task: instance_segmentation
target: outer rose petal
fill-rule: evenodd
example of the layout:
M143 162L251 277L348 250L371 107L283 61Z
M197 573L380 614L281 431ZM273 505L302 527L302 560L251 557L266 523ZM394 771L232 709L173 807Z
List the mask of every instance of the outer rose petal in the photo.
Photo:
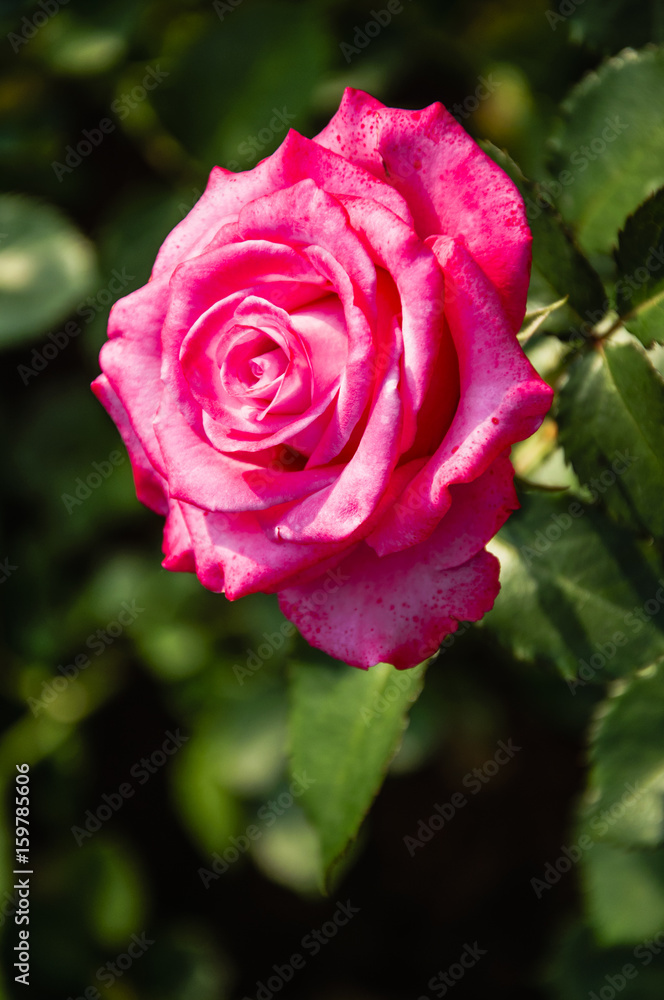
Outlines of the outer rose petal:
M319 577L304 585L284 589L279 593L281 610L297 627L310 644L341 660L366 669L380 662L389 662L399 669L411 668L433 654L446 634L456 631L459 620L477 621L492 607L499 589L499 562L483 549L467 563L453 569L439 569L440 546L435 533L428 542L381 559L363 542L326 577Z
M116 302L111 311L109 321L109 339L101 348L100 363L104 373L127 413L130 422L150 463L159 474L165 474L161 453L153 428L153 419L159 407L163 388L160 377L161 361L161 331L167 306L168 284L164 281L153 281Z
M513 483L514 471L506 451L480 476L471 482L454 484L449 487L450 507L437 528L437 537L444 546L444 554L439 557L439 567L449 569L465 563L491 540L513 511L520 508ZM398 545L390 546L384 544L385 537L380 524L377 532L368 535L365 540L381 555L400 550ZM405 505L399 497L393 509L397 519L407 529L417 513ZM376 539L383 545L375 544Z
M384 104L363 91L347 87L344 92L338 110L325 128L314 138L315 142L353 162L361 164L381 179L385 178L385 172L378 147L382 126L379 113L387 110Z
M163 550L165 557L161 564L166 568L172 571L190 572L195 573L196 569L192 539L183 514L183 505L176 501L172 501L170 507L164 530Z
M515 442L529 437L539 426L550 405L553 391L535 372L511 330L494 288L460 241L443 237L431 242L446 278L446 313L459 358L460 400L454 419L440 447L404 492L398 504L417 513L408 521L397 517L398 507L389 512L373 534L372 544L381 555L420 542L431 532L450 506L449 485L456 483L471 482L483 473L505 449Z
M203 195L181 223L168 235L159 252L153 271L153 277L171 274L179 262L199 255L210 243L223 225L234 221L241 209L256 199L287 188L303 180L312 180L327 192L377 198L406 221L413 221L406 202L393 186L367 172L360 164L322 148L319 144L290 129L278 150L250 170L234 173L219 167L213 168Z
M440 234L464 238L473 256L497 290L514 331L518 330L523 317L528 287L531 237L521 197L510 179L479 147L445 108L437 102L424 110L410 111L385 107L365 93L347 88L338 111L316 141L385 178L403 195L414 217L417 231L422 238Z
M137 496L140 501L159 514L166 515L168 511L168 487L165 479L158 474L150 462L130 422L125 409L109 382L106 376L102 374L92 383L92 389L115 423L119 430L129 453Z
M232 514L204 512L188 504L181 504L182 512L194 546L197 574L204 586L214 591L224 591L229 599L234 600L253 592L274 593L286 580L294 575L298 578L313 566L335 564L349 552L347 542L339 545L288 545L269 539L263 532L258 515L252 512Z

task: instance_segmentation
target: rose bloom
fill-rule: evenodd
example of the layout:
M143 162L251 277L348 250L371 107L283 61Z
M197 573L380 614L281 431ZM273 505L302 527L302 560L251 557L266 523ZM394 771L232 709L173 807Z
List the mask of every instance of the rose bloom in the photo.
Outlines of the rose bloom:
M551 392L521 351L516 336L524 315L530 265L530 238L522 199L512 183L439 103L418 112L388 108L364 92L348 89L328 126L311 141L292 130L276 152L242 174L214 167L203 196L160 248L149 282L114 305L94 391L118 425L130 454L139 500L166 517L163 566L196 573L204 586L233 600L254 592L278 593L282 610L311 644L348 663L365 668L382 661L409 668L432 654L460 620L475 621L491 608L499 589L499 563L484 547L517 506L509 446L535 432L550 405Z

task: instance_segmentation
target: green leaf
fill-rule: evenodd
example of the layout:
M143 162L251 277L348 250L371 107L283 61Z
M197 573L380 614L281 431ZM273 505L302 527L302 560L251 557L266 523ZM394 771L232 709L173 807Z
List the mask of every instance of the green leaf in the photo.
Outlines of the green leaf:
M50 205L22 196L0 194L0 346L9 345L45 332L49 326L65 318L92 287L95 277L95 259L92 247L61 213Z
M647 353L633 337L626 334L598 343L595 350L579 358L571 368L569 380L560 394L558 418L561 444L579 479L589 481L592 489L601 496L610 514L618 520L639 530L646 530L658 538L664 534L664 380L651 363Z
M488 547L501 561L501 589L493 610L482 620L481 626L495 633L504 646L520 659L554 663L569 680L571 694L589 683L603 683L611 677L627 675L664 655L664 615L638 620L635 614L658 592L660 568L647 546L639 547L630 533L613 525L603 515L571 494L557 499L539 494L522 496L522 510L512 516Z
M664 851L628 851L602 843L591 843L591 847L585 851L581 864L585 893L586 910L598 942L605 947L641 943L659 933L664 925Z
M608 252L615 243L618 231L625 219L648 195L664 184L664 130L661 126L661 109L664 104L664 49L652 47L638 52L628 49L587 76L575 87L562 107L564 121L552 142L554 150L551 167L562 190L557 200L558 207L566 221L572 224L582 249L589 253Z
M625 965L630 965L638 974L631 978L622 977L625 986L615 993L622 1000L660 1000L664 993L664 969L652 958L660 952L657 942L650 947L644 945L636 949L630 945L609 949L600 947L591 930L580 921L565 920L565 927L559 943L550 959L543 985L547 987L545 994L551 1000L569 1000L573 998L590 998L596 1000L609 996L607 986L620 981L616 979Z
M321 847L321 883L328 885L333 866L356 836L361 823L381 785L388 765L398 748L410 705L416 700L423 686L425 663L406 671L398 671L389 664L379 664L367 672L339 663L295 663L292 668L290 733L291 749L291 769L294 777L305 776L311 783L302 797L303 808L317 831Z
M619 236L616 258L619 279L616 288L616 307L626 328L636 335L647 348L654 340L664 344L664 187L662 187L631 216L627 220Z
M528 221L533 235L533 266L560 297L568 296L570 305L581 318L606 312L608 301L600 277L575 244L571 234L552 205L549 198L536 183L525 178L519 167L505 151L499 149L489 142L482 142L482 148L508 175L516 185L525 202Z
M604 837L618 846L654 847L664 843L664 726L662 722L662 707L664 703L664 660L642 670L626 684L618 684L612 696L600 706L591 744L592 767L588 795L588 803L583 812L584 826L595 839ZM664 607L664 582L657 598L653 597L651 607Z

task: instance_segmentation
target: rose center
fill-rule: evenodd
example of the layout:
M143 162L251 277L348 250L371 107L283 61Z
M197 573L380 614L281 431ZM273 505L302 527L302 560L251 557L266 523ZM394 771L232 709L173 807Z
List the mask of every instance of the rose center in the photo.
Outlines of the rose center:
M220 375L223 388L232 396L248 396L256 401L272 399L278 390L288 366L289 360L284 351L267 332L254 329L238 329L238 335L228 350L220 367Z

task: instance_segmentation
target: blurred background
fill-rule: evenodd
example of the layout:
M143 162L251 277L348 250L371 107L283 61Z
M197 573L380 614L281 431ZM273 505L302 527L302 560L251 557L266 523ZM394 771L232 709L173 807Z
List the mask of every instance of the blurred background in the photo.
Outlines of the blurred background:
M0 767L5 809L0 838L0 925L3 975L0 997L219 1000L277 995L314 1000L416 1000L436 996L519 999L587 997L630 960L634 949L599 949L585 917L576 869L539 890L531 883L575 841L570 819L585 779L585 735L598 689L571 690L548 666L525 666L505 655L476 628L468 628L432 665L399 754L329 899L316 888L316 843L288 780L286 731L288 662L316 655L286 630L274 597L253 596L233 605L203 589L196 579L160 569L162 520L137 504L125 452L115 428L90 392L111 302L145 282L162 239L199 198L213 164L245 170L279 146L289 125L311 137L330 119L347 84L365 89L389 105L416 108L441 100L471 134L507 149L528 176L546 179L547 145L559 104L571 85L621 47L664 40L661 5L573 0L404 0L387 7L385 3L167 0L40 0L0 4L0 292L9 293L0 318L5 445L0 587L3 610ZM13 778L21 761L31 764L31 987L14 983ZM415 849L404 840L458 791L469 801L445 827ZM493 757L499 740L522 748L474 795L464 778ZM638 979L643 998L661 995L662 974L653 961ZM478 955L461 979L435 979L471 948ZM341 904L359 910L342 928L332 921ZM305 962L289 979L287 967L297 952Z

